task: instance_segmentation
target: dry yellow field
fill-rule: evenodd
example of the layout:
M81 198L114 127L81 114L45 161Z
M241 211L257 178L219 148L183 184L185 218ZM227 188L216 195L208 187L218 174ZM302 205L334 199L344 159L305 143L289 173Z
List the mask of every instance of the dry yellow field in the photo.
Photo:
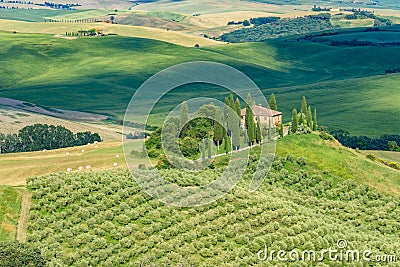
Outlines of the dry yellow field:
M27 33L58 34L65 34L65 32L76 32L81 29L102 28L106 34L117 34L123 36L142 38L153 39L172 43L183 46L192 47L196 44L203 46L210 46L224 43L202 37L174 31L155 28L104 23L87 23L83 24L79 23L56 23L34 22L28 22L9 20L0 20L0 31Z
M0 185L18 186L26 184L26 178L34 176L39 176L53 173L66 172L69 167L75 172L79 171L79 167L83 167L83 171L95 171L104 169L119 168L126 168L126 164L123 152L121 141L106 141L96 145L92 144L80 147L67 148L49 151L43 151L0 155ZM140 151L143 141L130 141L127 143L130 150L135 150ZM136 165L147 162L143 158L135 158ZM90 165L90 170L85 169ZM113 166L116 162L117 166Z
M52 125L61 125L65 127L73 132L78 132L89 131L99 133L102 139L106 141L113 140L122 140L122 127L117 125L112 124L98 123L81 122L71 121L67 120L39 114L22 111L5 107L4 108L0 107L0 128L2 133L8 134L13 133L17 133L21 129L26 126L32 125L38 123Z

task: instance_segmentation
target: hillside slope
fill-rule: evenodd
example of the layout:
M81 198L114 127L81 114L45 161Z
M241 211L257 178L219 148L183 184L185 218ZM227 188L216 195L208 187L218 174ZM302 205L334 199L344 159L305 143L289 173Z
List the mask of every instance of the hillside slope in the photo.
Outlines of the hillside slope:
M8 68L1 68L0 96L27 101L44 106L123 116L127 105L134 92L147 78L169 66L189 61L213 61L227 64L242 71L255 81L267 96L274 91L277 96L279 109L283 112L285 119L289 121L292 108L298 107L302 96L306 95L311 105L318 108L320 124L335 128L343 128L354 134L378 135L384 133L399 133L400 124L394 122L400 117L399 100L399 74L381 75L388 69L397 68L400 51L397 47L386 46L358 47L333 47L322 43L273 41L266 43L215 46L211 47L189 48L153 40L123 37L83 38L76 40L66 40L45 35L17 34L0 33L1 57ZM196 84L191 86L178 88L172 92L155 107L154 113L164 114L177 104L188 98L207 95L223 100L227 92L211 86Z
M267 247L273 250L315 250L318 254L324 249L337 249L337 242L344 239L347 243L346 249L371 250L371 257L384 254L391 255L400 249L400 224L397 219L400 214L400 200L388 194L398 190L398 185L385 181L376 181L370 184L376 187L382 182L383 187L378 191L365 184L368 180L348 178L369 173L359 172L359 163L381 172L382 177L391 172L383 167L371 163L334 143L320 141L319 136L290 136L279 143L278 158L274 164L274 169L268 176L262 187L254 193L248 192L249 179L246 175L233 191L218 201L207 206L196 208L171 208L149 197L138 187L126 170L52 175L29 179L28 184L32 192L32 205L27 240L42 248L43 255L54 264L79 266L84 265L103 266L116 265L139 266L211 266L276 266L283 263L277 260L262 262L257 257L257 253ZM346 262L332 261L327 258L321 261L304 261L301 266L315 265L320 266L355 266L355 261ZM356 169L346 178L335 176L333 163L339 158L338 171ZM170 169L167 175L173 176L177 181L191 179L189 174ZM297 163L300 155L307 158L306 167ZM203 174L204 180L215 174L213 170ZM384 193L381 189L387 189L386 184L395 189ZM299 266L300 262L292 262L288 266ZM373 267L387 263L372 262ZM331 174L320 170L332 170ZM377 173L370 173L370 179ZM295 156L287 155L288 150Z

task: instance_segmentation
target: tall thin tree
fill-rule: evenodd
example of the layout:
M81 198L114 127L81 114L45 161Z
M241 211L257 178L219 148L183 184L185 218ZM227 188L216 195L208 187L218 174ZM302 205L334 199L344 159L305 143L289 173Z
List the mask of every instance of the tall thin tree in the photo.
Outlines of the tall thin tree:
M317 110L315 107L314 112L314 118L313 127L313 131L317 131L318 127L317 122Z
M298 131L298 119L297 110L295 109L293 109L292 114L292 132L295 133Z
M270 97L269 102L270 109L275 110L275 111L278 110L277 105L276 99L274 93L272 93Z

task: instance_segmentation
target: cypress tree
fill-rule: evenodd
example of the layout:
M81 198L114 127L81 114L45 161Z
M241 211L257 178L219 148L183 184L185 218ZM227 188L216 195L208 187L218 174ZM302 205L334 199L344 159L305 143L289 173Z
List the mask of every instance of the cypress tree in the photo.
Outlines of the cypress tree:
M229 106L233 109L235 110L235 103L233 94L230 94L229 102Z
M232 144L235 150L238 150L240 146L240 133L239 118L237 116L233 116L233 120L232 137Z
M292 132L295 133L298 131L298 125L297 110L295 109L293 109L292 114Z
M314 112L314 118L313 127L313 131L317 131L318 126L317 123L317 111L315 107Z
M254 123L254 118L252 108L251 110L250 106L246 106L245 125L247 132L248 142L250 146L253 144L255 138Z
M282 123L278 126L280 127L279 130L279 134L282 139L284 136L284 128L282 124Z
M313 126L312 123L313 125L312 118L312 113L311 108L312 107L308 106L306 117L306 119L308 127L310 127L311 130Z
M231 137L232 137L232 133L236 127L236 126L239 127L239 122L237 122L237 115L235 110L231 108L229 108L228 111L227 125L228 131L229 133L227 134Z
M216 110L214 126L214 132L213 139L217 146L219 151L219 146L220 146L224 137L224 129L222 125L221 126L222 121L222 117L221 113L219 109Z
M307 113L307 103L306 98L304 95L302 98L301 113L303 113L305 116Z
M229 101L228 97L226 97L224 103L225 104L224 109L224 115L223 113L224 117L224 120L227 121L228 115L229 105Z
M231 150L231 144L229 136L226 134L224 138L224 149L227 155Z
M270 109L274 110L278 110L277 105L276 99L274 94L271 94L269 101L269 103Z
M239 119L241 116L241 108L240 101L237 97L236 99L235 104L235 108L237 115L238 113Z
M304 117L302 111L300 114L300 119L299 117L298 124L301 126L303 126L304 122Z
M261 143L262 139L261 129L259 119L256 124L255 131L256 141L259 145Z

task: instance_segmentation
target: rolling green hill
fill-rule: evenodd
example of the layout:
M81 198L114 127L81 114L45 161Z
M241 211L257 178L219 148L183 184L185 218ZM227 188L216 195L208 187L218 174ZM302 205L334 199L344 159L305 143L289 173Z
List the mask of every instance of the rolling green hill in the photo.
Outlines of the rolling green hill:
M43 22L46 18L56 16L54 17L61 16L65 16L67 17L72 15L75 16L85 11L79 10L62 10L40 9L0 9L0 19L15 20L19 21L36 22Z
M320 43L288 41L278 40L265 43L229 45L206 47L195 49L147 39L120 37L93 38L68 40L43 35L15 34L1 33L0 44L2 48L0 52L3 64L7 64L7 68L1 68L0 96L25 100L45 106L79 110L122 116L129 101L136 88L150 76L167 67L183 62L199 60L222 62L241 70L252 78L264 91L267 96L274 91L277 95L279 109L284 112L285 119L290 119L291 110L295 107L299 108L301 96L306 95L312 105L318 108L320 116L320 125L325 125L335 128L344 128L354 134L378 135L382 133L399 133L400 124L394 123L400 115L399 102L399 74L381 75L387 69L397 68L400 51L397 47L384 46L362 47L335 47ZM155 112L164 113L186 97L202 96L205 89L212 96L221 97L226 94L208 86L194 88L179 88L168 96Z
M260 189L253 193L248 192L249 176L245 176L234 190L218 201L203 207L193 208L173 208L163 204L145 194L136 184L128 172L124 170L69 174L56 174L29 179L28 185L32 192L32 202L28 227L27 240L42 249L43 256L53 264L73 266L89 265L166 266L252 266L278 266L280 261L262 262L257 259L257 252L267 247L273 250L310 250L337 249L337 241L343 239L347 241L348 249L371 250L373 256L380 254L394 255L400 248L400 233L398 192L400 173L375 164L334 142L323 141L316 135L287 136L278 142L278 157L271 172ZM355 262L333 262L326 258L321 263L305 261L302 266L354 266ZM190 180L193 174L169 169L165 174L173 177L177 183ZM203 174L205 180L218 175L219 170L210 170ZM305 166L298 164L300 157L305 157L307 162ZM299 266L299 262L292 262L288 266ZM379 265L372 261L372 266ZM393 178L385 178L389 174Z

